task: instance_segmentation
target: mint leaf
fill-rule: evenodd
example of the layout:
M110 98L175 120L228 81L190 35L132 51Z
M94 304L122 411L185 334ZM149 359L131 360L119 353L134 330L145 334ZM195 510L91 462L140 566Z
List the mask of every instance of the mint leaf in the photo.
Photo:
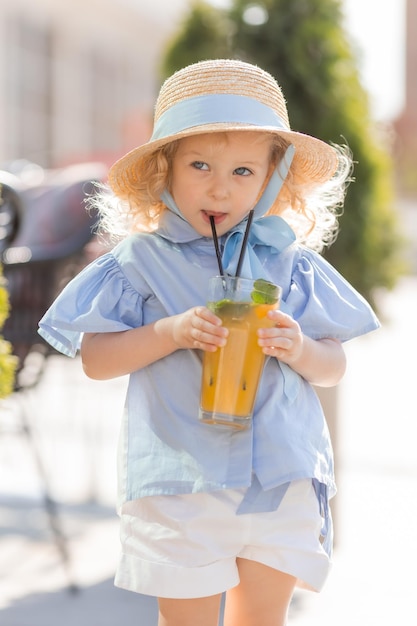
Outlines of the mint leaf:
M249 302L237 302L228 299L224 299L216 302L208 303L208 308L221 317L224 316L228 317L237 318L244 316L251 305Z
M261 278L254 281L254 288L251 294L251 300L257 304L274 304L278 299L278 287L271 282Z

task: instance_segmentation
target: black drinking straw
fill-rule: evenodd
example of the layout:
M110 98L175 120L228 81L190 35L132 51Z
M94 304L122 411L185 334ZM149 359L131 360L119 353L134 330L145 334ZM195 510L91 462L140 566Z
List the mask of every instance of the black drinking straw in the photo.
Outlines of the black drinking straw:
M212 232L213 239L216 253L219 270L220 276L224 277L224 272L223 268L222 261L217 234L215 226L214 216L211 215L209 219L210 219L210 221Z
M246 249L249 232L253 218L254 210L250 210L246 227L243 239L239 258L236 270L235 276L239 278L241 271L243 262Z

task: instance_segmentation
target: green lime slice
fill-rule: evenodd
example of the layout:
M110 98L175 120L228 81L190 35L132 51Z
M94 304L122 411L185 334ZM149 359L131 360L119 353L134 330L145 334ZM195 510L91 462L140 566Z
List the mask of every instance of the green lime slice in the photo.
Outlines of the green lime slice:
M261 278L254 281L254 288L251 294L252 301L257 304L275 304L278 300L278 287L269 281Z
M231 303L231 300L227 299L223 299L218 301L213 302L209 302L207 305L210 310L216 314L223 308Z
M250 303L240 302L235 302L229 299L223 299L223 300L208 303L208 308L217 315L222 316L240 317L245 314L245 313L251 305Z

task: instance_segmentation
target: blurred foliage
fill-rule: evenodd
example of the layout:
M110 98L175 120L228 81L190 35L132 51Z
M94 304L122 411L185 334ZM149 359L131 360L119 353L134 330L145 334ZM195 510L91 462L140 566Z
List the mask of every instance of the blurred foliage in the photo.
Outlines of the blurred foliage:
M259 65L276 77L286 97L292 129L319 137L328 142L348 145L355 161L354 182L349 186L343 214L340 218L340 232L336 242L323 254L373 305L379 288L392 288L405 269L402 254L403 241L400 235L394 203L394 173L389 150L370 116L368 97L360 82L356 56L343 26L342 4L340 0L265 0L259 1L235 0L229 10L219 9L201 1L195 2L166 50L162 66L163 78L189 63L211 58L238 58Z
M14 388L15 374L18 363L17 357L12 354L12 348L11 344L0 336L0 399L4 398L11 394ZM2 328L9 314L10 309L9 300L6 283L3 277L2 271L0 267L0 329Z

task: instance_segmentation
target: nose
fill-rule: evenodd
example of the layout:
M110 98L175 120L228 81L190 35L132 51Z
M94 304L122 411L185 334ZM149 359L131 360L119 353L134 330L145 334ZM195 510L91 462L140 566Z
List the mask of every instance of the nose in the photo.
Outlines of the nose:
M220 173L215 173L211 178L209 190L209 194L213 199L218 200L222 200L228 197L229 193L229 187L227 179L227 176Z

